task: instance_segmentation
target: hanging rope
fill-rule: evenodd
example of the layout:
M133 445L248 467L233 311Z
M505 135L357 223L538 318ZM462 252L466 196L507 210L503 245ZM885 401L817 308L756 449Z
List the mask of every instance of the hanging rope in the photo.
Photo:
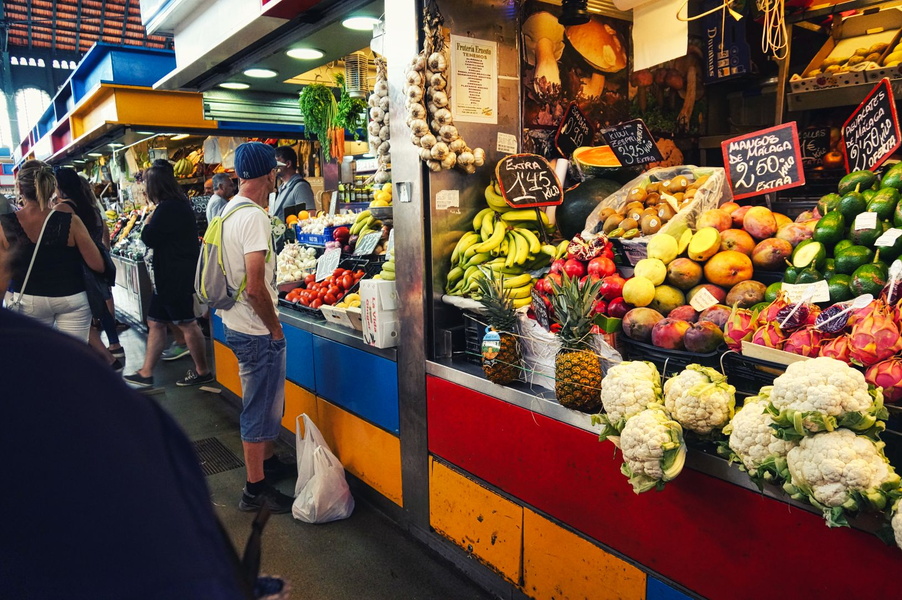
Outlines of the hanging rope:
M758 0L757 6L763 17L762 51L766 54L770 51L777 60L784 60L788 55L789 45L785 17L785 0Z

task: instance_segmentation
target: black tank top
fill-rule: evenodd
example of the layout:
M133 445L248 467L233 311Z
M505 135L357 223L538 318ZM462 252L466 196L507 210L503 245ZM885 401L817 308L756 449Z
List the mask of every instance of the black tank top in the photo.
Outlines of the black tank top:
M37 296L58 297L68 296L85 291L83 275L82 257L77 247L67 247L72 214L55 211L51 214L24 293ZM0 225L10 246L10 265L12 277L9 290L18 293L25 279L30 261L37 245L30 240L21 225L15 213L0 216Z

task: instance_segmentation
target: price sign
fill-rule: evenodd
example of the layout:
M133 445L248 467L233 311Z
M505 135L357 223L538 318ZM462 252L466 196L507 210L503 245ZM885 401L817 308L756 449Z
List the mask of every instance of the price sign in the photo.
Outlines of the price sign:
M317 266L315 279L317 282L321 281L333 273L339 264L341 256L341 248L329 248L317 260Z
M695 294L690 302L690 305L699 312L716 305L720 303L707 289L703 288Z
M902 229L892 228L881 235L875 242L875 247L890 247L894 246L896 242L902 235Z
M857 214L853 223L852 230L855 231L873 229L877 227L877 223L878 217L877 213L869 212L866 212Z
M830 145L830 129L826 127L818 127L816 128L808 128L799 132L799 136L801 148L802 160L804 167L810 167L819 166L823 164L823 156L829 151Z
M550 319L547 308L539 292L533 289L531 293L532 299L532 308L538 323L547 331L550 327Z
M542 156L531 154L514 154L505 157L497 163L495 173L503 196L508 205L515 208L549 206L562 204L563 199L563 192L561 184L556 174L547 161Z
M363 256L373 253L381 238L382 234L381 232L376 232L370 233L358 239L355 246L354 255Z
M629 166L661 161L663 157L655 142L654 138L642 119L634 119L606 129L602 130L601 134L623 166Z
M807 298L808 302L828 302L830 298L828 281L822 280L817 282L809 284L793 284L783 283L781 289L789 302L795 303Z
M331 196L328 213L330 216L336 214L337 210L338 194L334 192Z
M727 177L733 191L734 200L804 185L805 181L796 122L792 122L723 141L721 145Z
M575 149L590 144L594 134L594 127L575 102L572 102L565 113L558 128L555 138L555 145L557 149L564 157L569 158Z
M902 143L893 93L888 79L883 78L843 125L842 132L844 141L846 165L849 172L859 170L876 168L884 162Z

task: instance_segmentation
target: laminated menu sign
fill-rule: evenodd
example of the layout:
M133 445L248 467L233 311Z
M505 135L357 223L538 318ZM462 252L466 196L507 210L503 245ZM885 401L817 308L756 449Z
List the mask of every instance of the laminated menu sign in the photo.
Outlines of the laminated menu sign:
M732 189L734 200L804 185L805 181L796 122L792 122L726 140L721 144L727 177Z
M318 282L323 280L327 277L332 274L339 264L341 256L341 248L330 248L323 253L317 260L317 267L315 279Z
M375 249L381 239L382 235L381 231L370 233L358 239L355 248L354 255L363 256L371 254Z
M884 77L857 108L843 126L842 132L844 143L847 172L876 168L898 149L902 142L893 93L888 79Z
M575 102L571 102L561 121L555 136L555 146L563 156L569 158L576 149L590 143L594 134L594 127Z
M818 166L823 164L823 156L830 150L830 129L827 127L814 127L807 128L799 132L803 166L810 167Z
M498 56L496 42L475 39L470 37L451 35L450 97L455 121L497 124Z
M656 143L654 138L642 119L632 119L601 131L601 135L608 144L622 165L629 166L661 161L663 157Z
M495 173L503 196L508 205L517 208L549 206L562 204L563 198L563 192L560 181L548 162L541 156L533 154L514 154L505 157L497 163Z

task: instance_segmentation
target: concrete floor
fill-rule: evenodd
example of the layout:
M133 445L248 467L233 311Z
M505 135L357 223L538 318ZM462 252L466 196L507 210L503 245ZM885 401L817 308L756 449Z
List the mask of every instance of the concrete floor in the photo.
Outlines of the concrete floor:
M264 531L261 573L280 576L290 582L292 599L325 600L361 599L374 600L479 600L492 598L446 561L409 536L370 504L357 496L354 514L346 520L320 525L311 525L295 520L290 514L272 515ZM159 363L154 374L156 387L151 394L180 424L191 440L215 437L238 457L242 456L236 410L223 396L193 388L179 388L173 384L193 365L189 356L176 361ZM238 511L237 504L245 478L245 470L241 467L208 476L207 481L216 510L241 556L255 514ZM127 353L126 375L133 372L142 364L145 338L142 332L130 329L120 336ZM294 480L282 482L279 487L283 492L293 495ZM278 454L293 454L293 447L279 447Z

